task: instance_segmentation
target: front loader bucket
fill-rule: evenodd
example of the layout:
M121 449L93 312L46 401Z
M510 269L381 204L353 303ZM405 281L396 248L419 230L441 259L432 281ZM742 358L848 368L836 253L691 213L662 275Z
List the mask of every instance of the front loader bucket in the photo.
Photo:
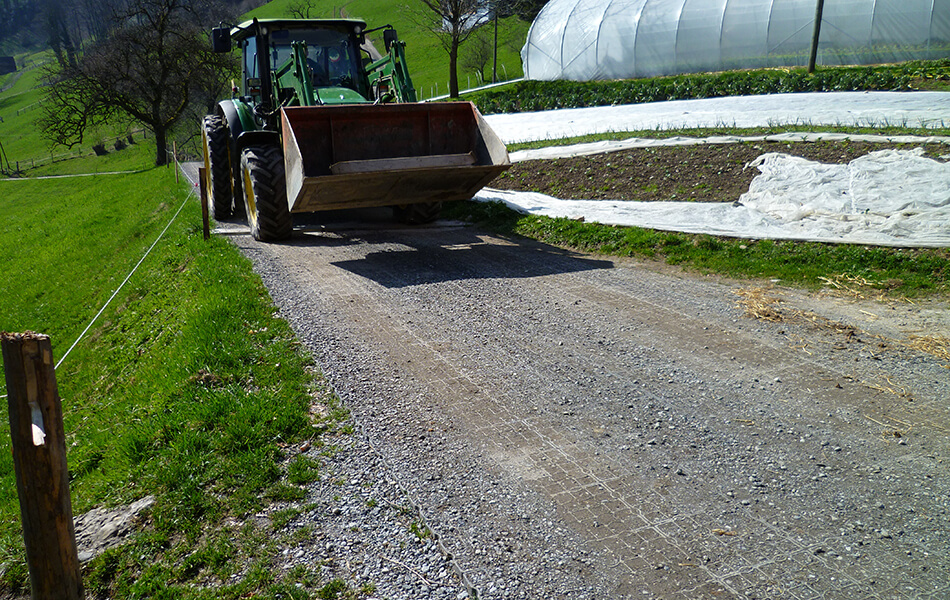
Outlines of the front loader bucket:
M471 102L421 104L347 105L283 108L282 113L282 132L288 203L291 212L310 212L346 208L398 205L468 199L511 165L506 149Z

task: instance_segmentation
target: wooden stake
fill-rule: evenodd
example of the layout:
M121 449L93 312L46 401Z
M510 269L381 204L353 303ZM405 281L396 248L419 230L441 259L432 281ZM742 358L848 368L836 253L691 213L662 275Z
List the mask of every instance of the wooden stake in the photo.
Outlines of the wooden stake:
M20 333L2 332L0 338L8 395L8 404L15 471L33 600L81 600L84 595L77 550L71 504L61 403L58 394L49 336L32 332Z
M208 192L207 187L205 167L199 167L198 171L199 185L199 199L201 204L203 227L203 236L204 240L209 240L210 238L209 213L208 204L206 200L206 195Z

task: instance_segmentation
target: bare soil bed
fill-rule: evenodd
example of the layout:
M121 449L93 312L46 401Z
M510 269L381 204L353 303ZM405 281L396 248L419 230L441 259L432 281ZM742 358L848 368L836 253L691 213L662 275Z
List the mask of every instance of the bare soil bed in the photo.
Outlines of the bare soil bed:
M679 201L720 202L733 201L749 189L749 184L760 171L746 165L761 155L770 152L781 152L825 163L846 163L871 152L888 148L911 149L920 145L855 142L807 142L797 143L775 142L735 143L737 144L683 146L637 149L598 155L563 159L526 161L518 163L490 185L500 189L540 192L564 199L599 199L639 201ZM923 144L927 155L936 158L950 151L945 144Z

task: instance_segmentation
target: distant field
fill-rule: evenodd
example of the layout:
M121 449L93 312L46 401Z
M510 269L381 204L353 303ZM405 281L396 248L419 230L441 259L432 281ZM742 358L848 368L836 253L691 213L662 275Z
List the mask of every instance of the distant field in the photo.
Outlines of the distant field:
M39 102L42 96L39 81L41 73L39 69L30 69L22 72L14 85L8 90L0 94L0 142L9 159L17 160L13 157L35 156L38 150L42 154L42 146L37 148L39 138L35 134L34 120L40 115ZM5 80L12 81L12 76L6 76ZM57 149L57 154L65 151L62 149Z
M0 147L3 151L1 158L3 171L19 169L32 175L79 173L89 173L147 168L153 164L154 156L147 153L140 155L129 150L113 152L118 132L126 143L127 139L124 127L87 131L83 143L71 149L60 146L54 146L41 137L36 121L42 114L40 106L43 96L42 80L43 67L32 66L21 70L15 79L13 74L0 79L0 87L11 84L10 88L0 94ZM109 156L93 158L91 146L102 141L110 151ZM28 56L29 65L41 64L53 59L49 52ZM137 132L134 141L143 142L143 133Z

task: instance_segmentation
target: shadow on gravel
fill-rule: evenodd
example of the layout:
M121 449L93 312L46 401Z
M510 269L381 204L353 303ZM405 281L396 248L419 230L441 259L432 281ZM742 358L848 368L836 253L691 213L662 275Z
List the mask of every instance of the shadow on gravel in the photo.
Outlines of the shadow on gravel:
M497 237L460 222L441 220L426 226L403 225L394 221L391 208L372 208L331 211L294 215L294 232L291 239L270 243L283 246L311 247L316 251L321 249L365 246L366 252L361 258L332 262L336 266L389 288L463 280L527 278L566 273L614 268L612 261L591 259L525 238L505 238ZM223 222L232 226L247 223L242 214ZM234 235L247 235L245 228ZM244 252L254 252L248 247Z
M386 231L362 232L360 238L369 244L369 250L363 258L331 263L335 266L373 281L387 288L394 288L459 280L528 278L557 274L614 268L612 262L581 257L551 246L524 239L502 239L465 227Z

